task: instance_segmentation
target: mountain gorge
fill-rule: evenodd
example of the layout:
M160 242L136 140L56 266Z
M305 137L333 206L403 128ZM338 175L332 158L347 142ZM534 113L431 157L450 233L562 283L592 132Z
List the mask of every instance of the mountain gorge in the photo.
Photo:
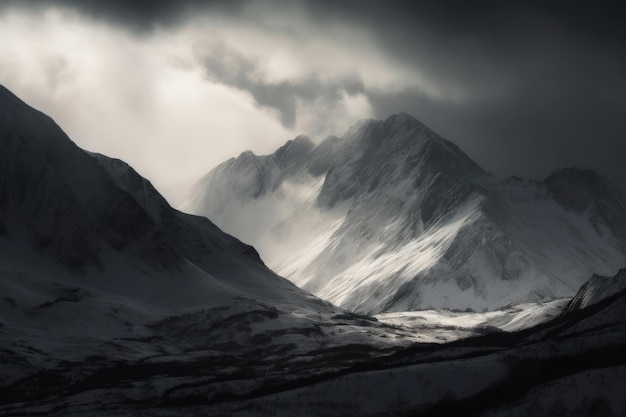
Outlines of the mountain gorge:
M626 262L626 205L618 190L595 171L572 168L555 171L542 182L514 177L501 181L480 167L456 145L444 139L411 116L401 113L382 121L362 120L339 138L331 136L316 145L305 135L289 141L273 154L259 157L248 151L214 168L196 184L181 209L211 218L219 226L256 247L269 266L304 289L341 307L368 314L442 307L483 311L508 305L571 296L592 273L612 275Z

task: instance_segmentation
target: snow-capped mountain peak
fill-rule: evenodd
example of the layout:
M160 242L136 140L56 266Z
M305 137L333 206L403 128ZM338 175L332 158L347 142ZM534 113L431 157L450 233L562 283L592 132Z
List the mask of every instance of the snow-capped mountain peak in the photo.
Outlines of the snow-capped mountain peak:
M623 199L609 183L592 172L573 169L556 171L543 182L513 178L501 183L487 173L463 151L409 115L401 113L380 121L369 119L354 124L340 139L330 137L306 152L306 157L286 168L274 164L275 154L228 161L208 173L196 186L184 209L211 217L226 230L254 244L271 267L304 288L345 308L370 313L432 307L491 309L508 304L572 295L585 278L595 272L611 275L626 262L626 240ZM251 224L245 218L259 219Z

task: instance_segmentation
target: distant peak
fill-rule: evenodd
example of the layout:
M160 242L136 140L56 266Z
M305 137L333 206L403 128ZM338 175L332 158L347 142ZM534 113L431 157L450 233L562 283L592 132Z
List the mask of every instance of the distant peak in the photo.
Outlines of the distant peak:
M315 146L312 140L307 135L300 135L295 138L286 142L285 144L275 151L274 155L281 166L295 159L298 159L309 153Z
M303 152L305 153L311 150L315 146L312 140L306 135L302 134L293 139L289 140L283 145L275 151L275 155L282 158L282 155L289 154L296 152L299 153Z
M610 182L599 173L597 171L590 169L582 169L574 167L572 167L554 170L544 181L552 190L574 187L592 194L599 192L601 188L611 187Z
M308 135L303 134L299 135L293 139L293 144L299 146L313 147L314 145L313 141L307 136Z
M253 158L257 157L256 156L256 155L253 151L249 150L245 150L247 151L244 151L236 158L240 160L245 160Z
M425 125L412 116L403 112L392 115L383 120L378 120L370 118L360 120L349 128L343 137L358 136L373 136L385 138L394 136L395 134L415 129L427 128Z
M418 120L409 114L404 112L400 112L398 113L390 115L387 120L394 121L400 121L398 122L407 121L415 121L417 122Z
M394 114L390 116L383 122L386 125L395 126L399 127L402 126L417 127L421 127L425 125L414 117L404 112L399 112L401 113Z

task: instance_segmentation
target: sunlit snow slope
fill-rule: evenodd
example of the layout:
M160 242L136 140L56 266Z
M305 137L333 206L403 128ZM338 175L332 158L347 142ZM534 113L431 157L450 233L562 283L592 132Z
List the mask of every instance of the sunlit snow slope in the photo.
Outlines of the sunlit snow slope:
M342 138L329 137L316 145L306 136L298 136L270 155L258 156L247 151L213 169L197 183L181 209L210 217L225 230L254 245L270 267L303 288L342 307L361 312L375 313L444 307L483 310L514 303L531 302L572 295L591 273L611 275L626 263L626 209L622 195L597 172L572 168L555 171L543 181L530 181L515 177L501 182L483 170L455 145L444 139L407 114L397 114L383 121L363 120L351 128Z

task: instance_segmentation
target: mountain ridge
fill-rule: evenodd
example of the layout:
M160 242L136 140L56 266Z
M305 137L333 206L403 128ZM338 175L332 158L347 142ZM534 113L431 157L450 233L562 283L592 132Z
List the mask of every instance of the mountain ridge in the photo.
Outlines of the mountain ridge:
M1 238L13 247L23 247L28 253L14 259L6 258L8 264L18 262L18 258L49 256L77 275L111 274L110 265L126 269L129 263L151 275L172 274L171 285L176 285L175 276L182 274L206 275L229 291L254 294L258 297L286 301L301 297L303 305L313 304L321 310L328 308L327 304L310 296L267 268L254 248L223 232L208 219L179 212L170 206L148 180L123 161L80 149L50 117L26 104L4 87L0 91L0 214ZM96 284L106 289L106 282Z
M196 185L181 209L213 218L221 227L254 244L271 267L304 288L343 307L366 313L433 307L489 309L506 304L572 295L583 279L596 271L609 275L626 262L626 209L619 191L596 172L573 169L556 170L540 182L516 178L500 181L473 161L457 145L447 141L405 112L380 121L368 119L355 123L341 138L324 140L307 152L307 160L284 171L276 166L249 174L250 166L270 157L248 155L246 160L229 160L210 171ZM238 227L237 223L257 215L259 222ZM267 184L262 193L250 193L258 183ZM578 189L588 189L582 198ZM551 231L542 237L543 229Z
M570 313L583 309L591 307L601 302L614 298L620 294L626 295L626 268L621 268L615 276L602 276L594 274L589 280L584 283L573 298L569 302L564 311L564 315Z

